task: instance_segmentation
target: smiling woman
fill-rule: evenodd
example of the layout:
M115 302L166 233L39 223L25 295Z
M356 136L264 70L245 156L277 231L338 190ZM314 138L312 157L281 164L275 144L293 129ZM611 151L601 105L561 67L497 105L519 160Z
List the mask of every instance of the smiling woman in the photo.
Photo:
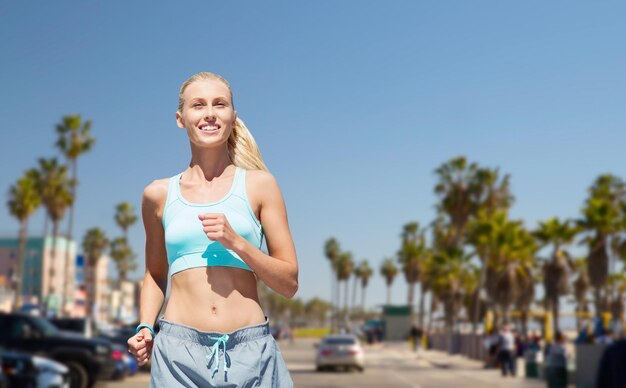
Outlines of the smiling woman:
M142 365L152 358L151 386L227 386L292 387L292 382L278 346L270 333L268 320L260 306L257 291L257 277L278 293L290 298L297 290L298 266L282 194L275 179L267 170L254 139L234 109L232 93L226 80L214 73L198 73L181 86L176 121L179 127L186 130L191 150L191 161L187 169L172 177L155 181L145 188L143 198L143 217L146 234L146 271L141 296L141 321L136 334L128 340L130 350ZM161 332L154 338L153 326L164 301L168 277L171 277L171 293L164 315L158 321ZM269 254L259 250L265 237Z

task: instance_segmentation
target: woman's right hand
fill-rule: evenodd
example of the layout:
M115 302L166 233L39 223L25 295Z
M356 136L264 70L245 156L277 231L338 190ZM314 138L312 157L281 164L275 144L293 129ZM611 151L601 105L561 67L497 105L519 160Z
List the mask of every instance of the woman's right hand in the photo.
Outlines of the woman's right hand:
M136 334L127 340L127 344L128 342L129 351L137 360L139 366L144 365L149 360L151 356L153 343L153 339L150 330L147 328L143 328Z

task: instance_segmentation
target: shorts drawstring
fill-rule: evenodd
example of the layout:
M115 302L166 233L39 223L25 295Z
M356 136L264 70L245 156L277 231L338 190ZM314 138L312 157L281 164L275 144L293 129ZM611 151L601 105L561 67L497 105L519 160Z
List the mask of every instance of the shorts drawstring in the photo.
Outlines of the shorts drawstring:
M213 377L219 369L219 345L222 344L224 353L224 372L226 373L228 369L228 364L230 364L230 360L227 361L228 356L226 352L226 343L229 337L226 333L220 337L208 337L211 339L216 341L212 347L211 354L206 356L207 366L209 369L214 358L215 360L215 365L211 372Z

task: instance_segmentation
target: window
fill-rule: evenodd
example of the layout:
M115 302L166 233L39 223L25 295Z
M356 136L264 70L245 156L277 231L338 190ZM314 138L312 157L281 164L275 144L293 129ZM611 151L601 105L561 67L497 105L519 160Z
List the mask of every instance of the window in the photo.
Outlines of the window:
M328 345L353 345L356 343L356 339L352 338L329 338L325 339L324 343Z

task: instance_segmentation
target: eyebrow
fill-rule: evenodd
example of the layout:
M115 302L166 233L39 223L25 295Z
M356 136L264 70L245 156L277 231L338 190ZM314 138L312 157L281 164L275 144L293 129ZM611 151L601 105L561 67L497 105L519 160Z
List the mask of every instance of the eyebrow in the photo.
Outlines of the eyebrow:
M203 97L194 97L189 101L191 102L198 101L203 100L201 101L206 101L207 99ZM211 100L222 100L229 101L229 99L225 97L221 96L217 96L219 97L215 97Z

